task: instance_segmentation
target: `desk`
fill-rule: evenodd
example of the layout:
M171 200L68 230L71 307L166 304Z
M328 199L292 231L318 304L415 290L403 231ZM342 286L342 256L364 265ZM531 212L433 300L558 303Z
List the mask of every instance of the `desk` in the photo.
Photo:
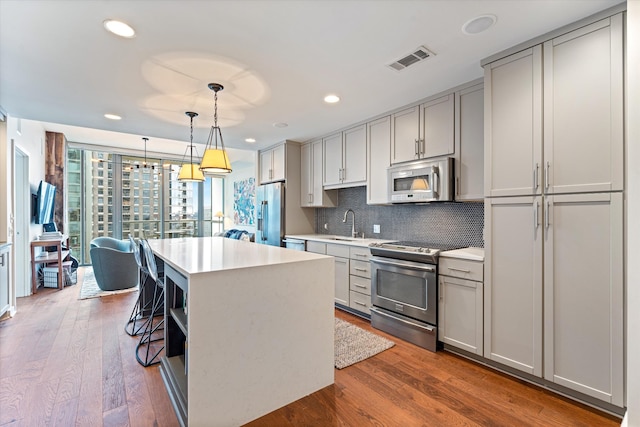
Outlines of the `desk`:
M37 288L38 286L36 272L36 264L39 263L46 263L45 264L57 262L59 270L58 273L58 289L62 290L64 286L63 265L62 261L69 255L69 250L62 250L62 245L65 241L68 247L68 235L64 235L59 238L52 240L35 240L31 242L31 255L32 277L32 294L37 293ZM56 253L42 252L37 256L35 256L35 247L49 247L54 245L56 248Z

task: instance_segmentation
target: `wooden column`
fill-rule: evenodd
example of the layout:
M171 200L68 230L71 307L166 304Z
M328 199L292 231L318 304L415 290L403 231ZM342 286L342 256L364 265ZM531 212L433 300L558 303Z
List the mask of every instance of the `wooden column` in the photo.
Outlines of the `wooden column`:
M64 134L52 132L46 132L45 159L45 181L55 186L56 190L54 213L54 221L59 231L64 233L64 226L65 214L64 205L65 195L64 176L66 141Z

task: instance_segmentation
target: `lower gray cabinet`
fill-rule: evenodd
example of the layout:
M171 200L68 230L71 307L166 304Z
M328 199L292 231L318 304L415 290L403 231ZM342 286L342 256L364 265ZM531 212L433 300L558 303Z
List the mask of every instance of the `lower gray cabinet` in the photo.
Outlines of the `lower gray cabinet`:
M438 339L444 343L481 356L483 355L483 262L446 258L440 258L439 273L439 302Z

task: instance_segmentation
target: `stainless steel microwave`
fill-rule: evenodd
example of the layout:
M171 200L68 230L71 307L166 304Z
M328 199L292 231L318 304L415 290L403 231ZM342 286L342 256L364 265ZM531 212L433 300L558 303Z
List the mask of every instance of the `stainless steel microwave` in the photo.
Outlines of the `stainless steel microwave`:
M454 165L453 158L446 158L438 160L425 160L392 166L388 170L388 200L392 203L411 203L445 201L453 201L453 191Z

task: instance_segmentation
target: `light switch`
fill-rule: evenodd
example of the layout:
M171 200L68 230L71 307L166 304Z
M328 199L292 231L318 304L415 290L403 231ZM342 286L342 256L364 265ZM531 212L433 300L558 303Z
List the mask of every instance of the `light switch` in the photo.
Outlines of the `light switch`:
M380 232L380 225L378 224L374 224L373 227L373 233L379 234Z

